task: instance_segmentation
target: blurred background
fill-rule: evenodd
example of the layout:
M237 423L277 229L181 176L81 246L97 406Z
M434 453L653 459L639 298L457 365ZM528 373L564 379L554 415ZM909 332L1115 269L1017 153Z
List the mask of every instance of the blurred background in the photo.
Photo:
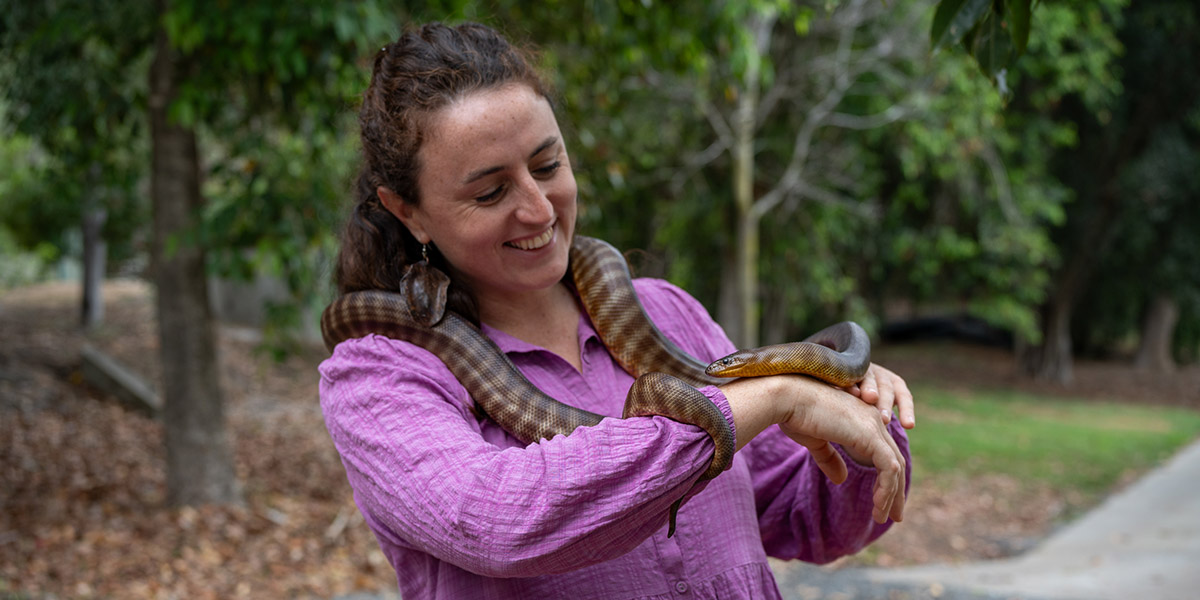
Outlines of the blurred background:
M579 232L609 240L627 253L637 275L667 278L696 295L742 347L799 339L833 321L855 319L873 333L878 361L910 378L921 402L912 444L918 467L913 520L846 565L895 565L1011 556L1168 456L1200 431L1200 76L1200 7L1189 0L1123 0L839 0L664 3L651 0L509 2L291 2L2 0L0 15L0 439L0 597L321 597L394 587L393 575L358 514L319 416L315 367L324 356L315 321L332 296L331 270L358 163L356 107L376 51L410 25L433 20L485 22L533 49L550 83L579 184Z

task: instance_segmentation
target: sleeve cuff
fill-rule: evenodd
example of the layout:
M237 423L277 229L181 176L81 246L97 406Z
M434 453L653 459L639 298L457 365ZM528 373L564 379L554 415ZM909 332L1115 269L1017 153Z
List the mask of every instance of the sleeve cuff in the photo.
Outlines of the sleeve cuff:
M734 439L737 440L737 431L731 408L725 395L718 387L709 385L704 387L699 390L716 405L730 426Z

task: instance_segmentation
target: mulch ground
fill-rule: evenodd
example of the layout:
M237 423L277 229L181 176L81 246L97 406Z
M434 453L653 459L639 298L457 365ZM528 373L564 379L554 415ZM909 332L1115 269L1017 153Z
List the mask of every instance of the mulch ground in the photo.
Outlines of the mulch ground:
M0 292L0 541L0 598L329 598L359 590L394 589L394 575L356 509L339 460L324 428L317 399L316 366L325 354L320 348L304 348L282 363L260 353L253 335L237 328L221 328L219 340L222 387L246 504L235 507L166 508L161 426L88 387L80 373L80 347L88 341L152 382L157 381L157 339L150 288L133 280L107 283L105 326L85 336L78 327L79 289L73 284L56 283ZM1047 489L1001 477L979 477L945 481L913 490L904 522L866 552L844 564L895 565L961 561L1006 556L1025 549L1056 525L1079 499L1061 497ZM1078 384L1069 390L1019 379L1007 354L996 349L955 349L948 361L943 348L914 352L882 348L878 359L915 381L925 377L1024 388L1082 399L1130 399L1200 408L1200 369L1193 368L1168 378L1144 375L1102 363L1077 364Z

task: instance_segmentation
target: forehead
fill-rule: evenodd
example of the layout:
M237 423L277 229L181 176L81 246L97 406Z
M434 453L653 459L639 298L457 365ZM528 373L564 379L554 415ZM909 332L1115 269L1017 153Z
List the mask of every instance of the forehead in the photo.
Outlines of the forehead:
M475 156L488 145L516 146L529 141L540 142L549 133L557 133L558 127L549 102L527 85L515 84L502 87L473 92L455 100L431 116L427 139L421 150L432 154L448 150L457 155L456 161Z

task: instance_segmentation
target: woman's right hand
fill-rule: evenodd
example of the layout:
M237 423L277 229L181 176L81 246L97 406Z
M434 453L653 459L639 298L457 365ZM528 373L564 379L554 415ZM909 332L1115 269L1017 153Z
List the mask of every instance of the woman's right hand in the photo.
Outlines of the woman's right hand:
M743 378L722 386L734 416L739 449L771 424L778 424L786 435L809 450L818 467L835 483L844 482L848 474L841 456L830 444L837 443L858 463L876 468L878 474L873 488L874 520L883 524L889 517L898 522L902 520L905 498L906 459L880 418L878 410L844 391L800 375L780 375L768 377Z

